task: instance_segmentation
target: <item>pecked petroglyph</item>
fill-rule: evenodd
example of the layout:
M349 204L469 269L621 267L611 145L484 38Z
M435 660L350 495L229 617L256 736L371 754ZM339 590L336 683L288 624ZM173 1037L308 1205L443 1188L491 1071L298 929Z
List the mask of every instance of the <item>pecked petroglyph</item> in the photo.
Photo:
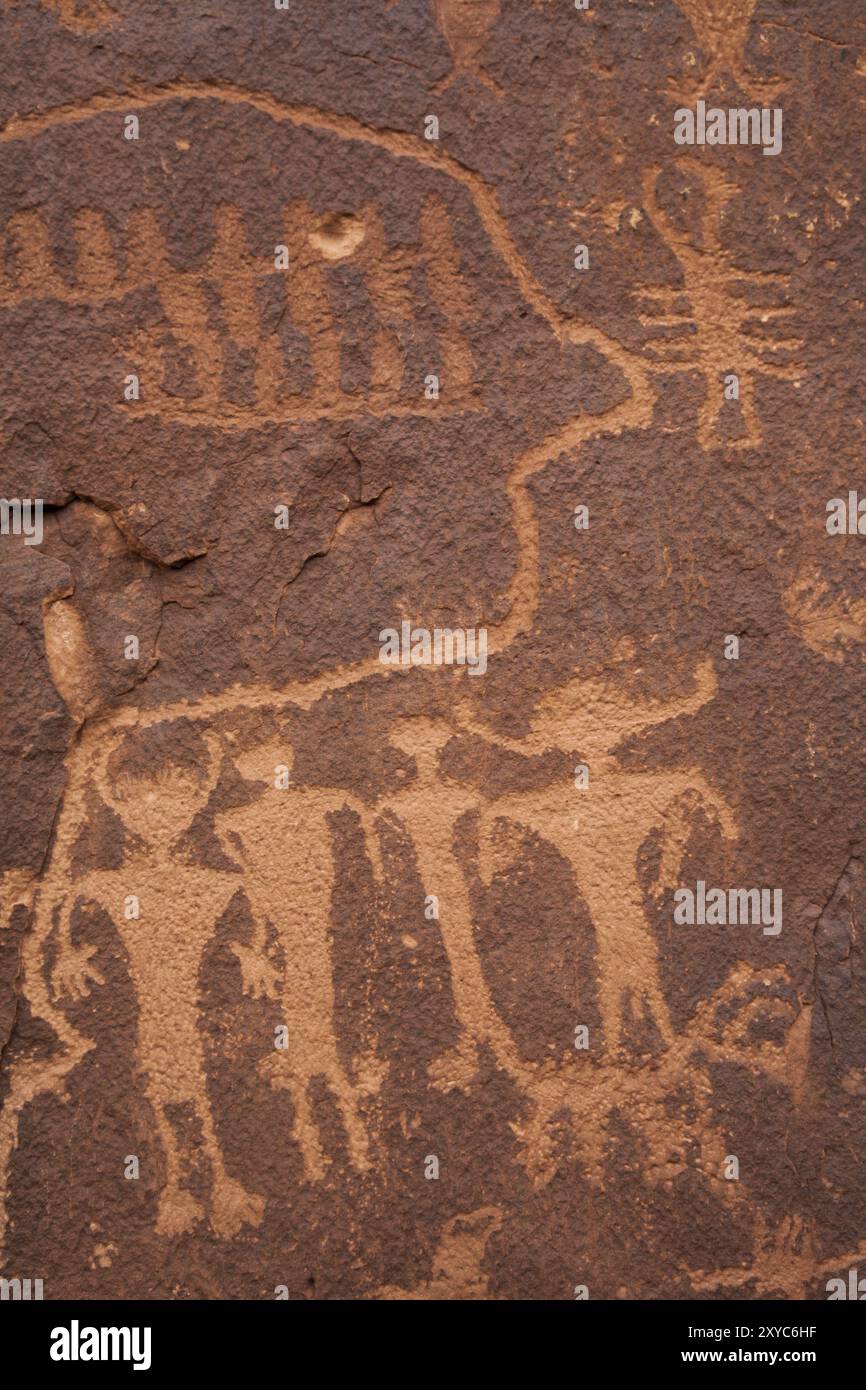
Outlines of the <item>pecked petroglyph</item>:
M697 808L715 819L726 841L734 844L738 833L733 810L698 770L649 773L620 771L614 750L622 741L663 721L695 713L714 696L717 681L709 662L694 673L694 694L668 702L632 702L611 683L578 680L544 697L524 739L506 739L480 723L465 703L458 713L460 727L512 752L537 755L553 749L584 759L591 770L588 788L576 794L570 777L537 791L510 793L488 802L479 826L479 869L483 883L513 866L516 850L497 831L507 826L532 831L555 847L569 864L592 917L596 942L603 1051L569 1056L556 1066L531 1067L525 1094L530 1103L525 1119L512 1125L522 1141L524 1160L537 1183L549 1182L554 1173L550 1127L557 1116L568 1115L573 1142L591 1182L603 1183L608 1124L614 1112L637 1122L649 1153L642 1170L649 1183L667 1182L690 1165L689 1146L697 1148L699 1170L714 1181L721 1176L725 1152L723 1137L709 1114L711 1064L731 1060L790 1088L796 1103L804 1092L811 1011L806 1005L795 1010L784 997L788 976L783 967L766 972L739 965L680 1033L673 1029L660 980L656 950L647 925L636 865L639 848L653 829L665 830L655 896L675 885L691 822ZM620 1046L624 1008L639 1000L663 1047L650 1067L630 1065ZM784 1023L785 1042L754 1045L748 1033L752 1017L768 1011ZM690 1098L691 1120L671 1110L670 1098L685 1084ZM737 1184L720 1184L725 1201L740 1201Z
M204 1148L212 1168L211 1222L218 1235L233 1236L244 1222L260 1223L265 1202L227 1175L207 1096L203 1052L197 1024L198 975L203 951L239 885L234 874L197 868L184 862L177 842L207 802L219 776L219 746L213 736L174 725L169 730L157 725L143 735L129 731L116 746L107 740L93 777L97 792L143 846L128 855L118 870L94 870L73 882L60 909L60 952L54 973L55 993L80 998L104 980L92 962L93 948L72 944L71 915L76 903L96 903L110 918L127 952L138 1004L137 1058L166 1160L167 1178L160 1194L156 1231L167 1235L187 1231L205 1214L201 1205L181 1184L182 1159L167 1108L181 1102L191 1103L201 1124ZM272 973L263 955L263 925L257 921L252 946L233 945L247 992L266 993L273 987ZM136 901L131 917L130 894Z
M0 929L8 927L10 913L19 905L31 915L32 925L23 938L18 988L27 998L33 1011L50 1026L61 1050L46 1059L30 1058L9 1069L9 1089L0 1108L0 1253L3 1248L8 1218L8 1182L10 1163L19 1139L19 1123L22 1112L39 1096L50 1093L63 1102L69 1101L66 1086L68 1076L93 1046L92 1040L79 1033L52 1000L44 972L44 947L53 925L53 911L61 899L64 887L50 869L38 885L28 874L12 871L0 878ZM67 796L74 795L74 784L71 780L67 787Z
M683 795L696 791L706 808L716 814L727 838L737 838L732 811L699 772L632 773L620 771L611 750L625 738L666 720L695 712L715 696L716 678L710 662L696 672L694 694L678 700L642 704L628 701L611 685L580 679L544 697L523 741L494 737L498 745L528 754L557 749L583 761L591 769L588 789L576 796L572 777L537 791L509 793L489 805L482 816L480 834L482 879L489 883L493 872L493 825L500 819L516 823L550 841L570 864L593 918L598 942L600 1004L606 1052L615 1056L620 1045L625 992L643 999L647 1014L667 1046L672 1042L673 1031L660 983L655 949L647 929L636 865L639 848L653 828L668 823L674 813L682 815Z
M561 310L532 273L513 237L495 192L479 174L427 141L406 132L380 129L345 115L332 113L317 107L282 102L271 95L232 84L179 81L152 88L139 86L40 112L11 117L0 132L0 145L33 137L62 125L79 125L104 112L122 113L159 106L175 100L214 101L261 111L274 121L332 133L346 140L355 140L447 175L467 190L495 253L529 305L545 321L559 341L592 346L619 366L631 389L632 400L629 423L635 426L649 421L654 397L643 361L602 330Z
M94 738L92 726L81 735L81 756L68 759L68 774L64 800L68 813L58 819L52 855L40 878L21 871L11 871L0 878L0 929L6 928L15 906L24 907L31 919L30 929L24 934L20 965L20 992L26 996L34 1013L49 1025L61 1049L45 1059L29 1058L11 1070L9 1091L0 1110L0 1251L5 1237L7 1220L7 1184L10 1160L18 1143L20 1114L37 1097L47 1092L67 1102L67 1077L95 1044L72 1025L53 998L45 968L45 949L68 888L70 867L75 844L86 817L86 802L91 783L92 766L97 756L98 738Z
M261 111L276 122L333 133L447 175L468 193L494 254L529 306L547 324L556 343L592 346L621 371L630 391L622 402L598 414L577 414L515 458L506 486L518 547L518 560L507 594L508 612L500 624L490 626L490 652L501 650L530 630L539 597L538 521L527 484L531 477L563 454L574 454L577 468L586 465L580 455L589 439L648 426L656 399L646 361L592 325L562 311L532 274L511 234L494 190L476 173L422 139L402 132L379 130L348 117L306 106L288 105L266 94L228 85L180 82L153 89L139 88L9 120L0 134L0 145L34 137L61 126L82 124L101 113L146 109L176 100L215 101ZM424 208L425 236L434 245L441 301L448 324L466 323L472 308L472 290L463 283L447 217L441 202L433 197ZM51 277L50 253L42 225L22 222L16 213L12 228L26 228L28 248L16 272L25 279L18 292L8 279L2 289L13 303L17 292L32 297L44 285L75 300L80 290L59 287ZM202 368L216 340L208 338L199 284L178 274L170 277L169 296L175 294L175 315L190 346L197 344ZM79 258L80 275L111 297L116 293L116 269L112 264L100 213L81 214L88 241L88 255ZM280 697L307 707L322 694L383 672L374 657L286 688ZM305 257L312 246L326 260L339 257L341 249L360 255L367 240L367 226L350 218L348 232L338 219L309 233ZM255 338L249 290L241 275L241 288L225 287L228 310L242 341L252 344ZM200 714L237 703L259 708L272 702L272 694L259 687L237 686L228 696L220 695L195 706ZM384 304L404 303L399 263L389 279L387 271L375 272L372 257L368 268L375 298ZM472 365L461 340L453 339L448 370L457 383L470 381ZM380 383L395 366L395 344L383 330L377 347ZM333 379L337 343L326 335L317 348L323 377ZM133 223L162 257L160 234L151 210ZM249 411L224 410L219 422L231 428L257 422ZM236 209L223 208L223 233L237 247L239 227ZM159 346L151 336L139 346L159 363ZM265 347L261 379L272 377L273 358ZM166 709L166 717L188 710L183 700ZM369 239L375 246L378 235L374 210ZM187 423L206 418L181 408Z
M0 309L35 299L54 299L99 310L151 285L158 294L158 313L119 348L124 361L141 382L141 398L117 406L128 414L239 428L297 420L354 418L364 409L375 415L453 413L477 409L474 360L467 331L478 314L460 266L446 206L431 194L420 213L421 241L416 254L386 247L378 210L370 203L352 217L321 219L303 201L284 208L278 244L287 248L288 267L276 269L273 257L254 256L248 243L243 212L230 204L214 210L214 240L203 268L189 271L174 268L156 212L149 207L130 212L125 231L124 271L102 212L85 208L74 218L76 261L72 284L58 270L43 216L35 210L14 214L6 226L7 243L13 251L13 272L0 278ZM343 388L342 354L353 323L350 302L342 301L329 267L347 259L358 268L377 323L372 350L371 382L362 396ZM442 402L425 400L424 381L406 382L406 344L417 331L418 301L413 272L417 268L424 272L424 284L445 325L433 356L441 364ZM260 295L269 280L276 280L285 301L284 319L300 333L307 352L299 373L312 379L309 389L293 389L281 339L264 327ZM227 358L232 347L252 355L255 399L247 406L232 402L226 390ZM187 394L166 390L167 355L178 350L189 353L193 379ZM214 316L209 299L211 288L217 297L222 322ZM350 223L351 234L336 235L339 224Z
M856 597L846 590L834 593L819 573L802 573L794 577L782 593L782 605L791 623L808 647L826 660L839 664L844 662L847 654L861 646L866 640L866 600Z
M810 1008L795 1009L783 996L790 983L784 967L767 971L742 965L734 968L722 986L700 1005L690 1022L674 1036L668 1049L650 1066L628 1067L611 1058L593 1059L587 1054L571 1056L559 1069L546 1068L534 1081L531 1090L533 1106L525 1122L513 1125L523 1144L524 1160L537 1186L548 1183L556 1174L551 1127L558 1117L568 1116L572 1146L592 1184L602 1186L608 1177L610 1124L615 1115L638 1128L646 1153L639 1170L650 1187L669 1183L686 1170L697 1169L714 1187L723 1200L737 1208L748 1204L740 1185L722 1180L726 1149L724 1135L713 1113L712 1066L732 1062L796 1092L804 1085ZM752 1019L769 1009L786 1027L783 1043L764 1042L756 1048L749 1032Z
M39 0L40 5L57 19L58 24L79 34L95 34L110 28L117 22L118 16L117 11L105 0ZM5 0L6 4L17 5L20 0Z
M689 98L710 92L726 79L760 101L774 100L785 84L780 81L765 81L754 76L746 67L745 50L758 0L675 0L676 5L688 21L705 58L705 69L699 78L694 79L688 92ZM682 90L682 82L677 89Z
M520 1059L514 1041L493 1004L473 937L472 908L464 869L456 858L453 843L458 819L479 809L479 797L441 774L438 753L455 732L446 722L420 718L403 720L389 731L390 742L415 760L415 775L411 783L377 803L378 813L394 818L409 833L425 894L435 895L439 904L438 923L449 962L452 992L460 1036L453 1052L436 1060L430 1071L436 1085L443 1090L467 1087L477 1074L478 1046L485 1042L492 1050L497 1062L519 1085L527 1086L530 1070Z
M384 822L394 826L423 887L441 900L437 930L447 962L457 1046L428 1067L429 1088L457 1108L473 1095L483 1049L510 1083L522 1161L540 1187L556 1173L563 1131L594 1185L610 1175L614 1122L623 1118L646 1142L635 1164L649 1186L698 1170L723 1203L746 1203L743 1188L719 1180L725 1148L713 1067L733 1062L796 1092L804 1085L806 1008L796 1009L788 973L738 965L680 1029L672 1023L636 860L648 835L661 845L661 865L650 896L675 884L697 814L716 822L720 841L733 845L738 823L697 754L676 754L669 772L630 770L616 758L620 742L666 720L687 719L716 695L711 666L698 665L681 688L695 693L661 703L632 698L620 685L575 679L539 702L524 738L503 739L480 702L453 719L395 716L380 682L405 674L422 710L435 673L384 671L375 656L273 687L252 679L138 712L134 696L102 711L80 623L71 605L45 616L49 662L79 731L67 760L67 789L42 884L6 880L2 922L21 898L36 906L24 943L22 988L32 1010L52 1027L58 1044L50 1062L17 1054L0 1129L0 1179L6 1179L19 1116L39 1095L65 1096L68 1079L93 1042L69 1024L71 990L100 984L68 938L87 941L88 910L109 916L121 941L147 925L146 899L159 907L161 960L155 969L141 945L130 947L130 972L140 1010L137 1056L141 1088L158 1118L168 1177L159 1201L159 1232L211 1227L222 1235L262 1221L263 1199L227 1175L217 1132L227 1120L209 1108L196 998L197 964L232 891L245 897L254 926L251 945L233 944L246 992L269 996L291 1042L250 1076L251 1091L286 1090L293 1109L283 1148L299 1151L307 1184L327 1186L333 1174L333 1117L354 1178L370 1194L389 1160L379 1128L384 1072L374 1052L355 1056L341 1033L330 926L332 895L346 875L334 816L359 818L373 896L382 877L378 844ZM576 415L517 449L504 487L517 557L497 624L488 620L491 661L532 633L543 598L538 476L553 461L577 479L603 454L590 441L649 426L664 360L656 340L640 355L561 308L530 268L500 208L498 193L481 175L419 138L219 82L186 81L97 97L11 119L0 141L27 140L100 114L152 109L170 101L263 112L274 122L274 143L283 154L293 128L328 132L344 141L345 161L379 150L436 177L422 192L416 241L389 247L380 205L368 190L332 214L293 194L268 240L284 242L295 277L273 267L241 198L218 202L195 269L178 269L162 204L148 191L134 216L115 215L93 196L72 226L78 253L72 270L60 273L38 214L20 210L9 225L2 291L10 308L46 295L107 325L132 294L149 307L138 336L115 336L125 367L142 375L142 400L117 405L117 413L229 431L310 421L468 414L481 408L475 385L483 306L458 247L467 245L462 206L470 202L502 275L511 280L553 345L587 344L624 375L628 397L604 413ZM478 889L509 872L528 835L557 848L587 903L600 967L603 1048L541 1065L522 1058L507 1012L495 1002L474 930ZM759 354L788 381L799 340L757 343L746 323L753 295L767 289L767 324L789 311L784 278L739 275L722 251L717 222L731 191L721 180L706 185L714 219L692 240L664 213L653 170L645 207L684 273L683 297L643 296L694 341L675 369L696 365L707 385L700 440L708 448L720 426L721 371L741 373L747 445L760 442ZM325 760L306 785L273 786L275 763L292 766L292 744L272 740L239 753L221 720L239 710L302 709L359 683L383 743L411 759L405 781L366 802L328 784ZM187 778L165 778L171 823L143 849L129 834L123 870L75 876L73 848L96 803L113 806L130 833L148 783L114 775L135 742L186 728L204 747ZM483 1206L444 1223L437 1253L408 1280L384 1274L380 1297L492 1297L486 1244L505 1219L503 1208ZM588 759L592 784L581 798L566 778L535 791L492 796L454 776L444 746L455 732L473 749L533 757L548 750ZM501 14L500 0L437 0L436 15L454 62L443 84L495 86L484 69L484 46ZM685 5L709 62L703 82L741 75L753 5ZM341 275L352 273L373 309L369 382L348 390L342 368L353 313L339 304ZM442 401L429 403L406 377L407 349L428 303L434 306L443 381ZM177 1098L194 1108L213 1174L208 1199L199 1202L184 1188L185 1153L166 1112ZM198 869L185 861L181 837L210 800L216 837L235 871ZM293 376L261 301L277 289L290 328L306 343L304 370ZM184 1060L164 1060L157 987L184 996L176 1033ZM621 1047L627 1011L637 1011L658 1045L636 1065ZM122 918L116 886L133 872L144 886L142 922ZM253 394L242 405L228 391L233 360L248 362ZM785 1024L785 1042L763 1044L751 1023L768 1012ZM463 863L458 847L466 822L480 830L480 865ZM247 798L226 808L218 797L217 760ZM189 891L198 903L193 931L184 936L177 912ZM170 372L180 355L193 383L178 393ZM66 939L50 980L45 973L58 932ZM724 288L707 286L721 263ZM496 1195L450 1205L458 1212ZM102 764L104 740L117 752Z
M322 227L302 202L288 209L283 234L302 274L251 264L238 208L220 208L208 271L180 272L171 266L154 210L144 208L130 215L126 233L135 254L124 278L118 271L103 212L83 209L75 221L78 255L73 285L60 278L53 263L45 224L37 212L14 213L6 230L13 269L0 278L0 306L48 295L73 304L119 302L136 286L155 284L175 342L192 354L198 393L189 401L162 390L168 336L145 326L128 348L128 370L142 378L141 400L122 403L118 410L233 428L325 418L352 418L368 408L379 414L431 415L477 409L469 331L480 312L462 272L447 211L439 198L431 195L424 204L419 260L446 324L442 338L443 400L426 401L421 381L411 404L396 385L404 340L414 323L405 254L384 252L376 207L361 208L351 219L352 237L333 234L339 218ZM655 397L646 363L604 332L559 308L538 282L513 239L495 193L480 176L428 142L403 132L381 131L346 116L281 102L268 95L229 85L177 83L154 89L139 88L38 114L11 118L0 133L0 144L30 138L61 125L78 125L103 112L143 110L175 100L216 101L262 111L272 120L369 144L395 157L443 173L468 192L494 252L528 304L545 321L557 342L592 346L621 370L631 391L625 402L597 418L578 416L516 460L510 488L522 488L527 477L555 457L600 432L616 432L649 424ZM366 396L346 396L339 384L340 329L326 294L329 267L344 256L359 265L378 318L371 387ZM273 274L285 276L288 316L308 338L313 388L300 399L286 392L279 344L259 332L254 285ZM255 353L255 404L241 407L224 399L222 375L230 343ZM214 285L231 329L222 338L211 324L204 289ZM512 494L517 523L531 525L518 498ZM516 613L507 640L516 634L519 618ZM520 576L521 591L533 582Z
M701 708L716 690L712 669L697 670L694 694L669 703L631 703L609 686L577 681L543 700L524 740L506 740L461 710L457 728L526 755L554 747L590 758L594 776L586 832L574 833L574 788L556 785L534 795L514 794L489 803L444 775L437 755L455 730L440 720L406 719L389 732L392 743L415 759L414 780L370 809L346 793L313 787L273 787L274 768L291 766L291 749L283 743L263 744L236 758L236 767L260 794L241 808L217 813L216 828L225 851L244 876L189 868L176 860L175 842L207 800L216 777L217 743L203 723L201 736L210 742L211 769L205 784L133 781L134 812L107 770L115 745L184 724L162 718L163 711L123 711L126 725L112 735L96 720L86 726L61 829L66 863L54 856L47 879L49 903L59 904L65 935L55 983L78 992L94 977L87 948L70 946L68 920L74 902L96 901L108 912L128 948L140 1010L139 1063L167 1157L168 1179L160 1201L159 1232L187 1229L205 1213L180 1184L180 1157L165 1107L180 1098L191 1101L200 1117L214 1173L211 1223L220 1234L261 1219L261 1202L225 1174L208 1104L195 1019L196 976L202 948L233 893L244 890L257 927L251 946L233 944L249 992L272 992L277 980L262 951L266 925L276 929L284 965L281 1013L291 1045L262 1063L260 1078L290 1092L294 1113L293 1127L309 1181L321 1181L327 1165L308 1095L312 1078L323 1075L340 1108L352 1163L360 1173L371 1167L363 1099L377 1089L383 1074L374 1057L358 1058L350 1075L338 1056L331 959L325 933L336 870L328 813L349 806L360 816L375 876L381 878L374 818L393 819L408 835L424 888L440 897L440 931L449 963L459 1044L430 1066L431 1083L444 1091L472 1086L480 1045L487 1045L526 1101L526 1114L513 1125L522 1140L524 1160L538 1183L551 1180L550 1127L557 1115L568 1114L590 1180L601 1182L607 1120L614 1109L640 1114L653 1139L650 1169L656 1180L684 1165L682 1124L668 1115L665 1098L693 1048L712 1049L698 1019L679 1037L671 1030L637 885L635 863L642 840L660 823L669 829L659 888L672 881L684 841L686 820L698 802L717 815L727 836L735 834L729 809L697 772L663 774L620 773L610 749L630 733ZM593 1062L593 1086L581 1085L573 1058L558 1066L523 1061L508 1027L493 1004L473 935L473 911L466 874L453 849L456 824L466 814L480 816L481 880L491 879L493 825L506 818L535 830L564 852L588 901L599 947L605 1054ZM94 873L68 887L68 851L82 821L86 788L92 788L151 844L120 871ZM649 1088L625 1063L617 1048L626 982L642 996L666 1047ZM23 1106L44 1090L60 1090L88 1044L64 1020L57 1031L71 1046L50 1071L20 1067L29 1084L13 1093ZM710 1172L718 1169L720 1141L697 1121L687 1126ZM193 942L176 912L187 885L205 905ZM142 921L123 924L120 904L134 885L142 903ZM155 974L146 903L156 915L162 965ZM31 952L52 927L44 910L31 937ZM165 999L186 1000L170 1028L163 1017ZM91 764L82 785L81 761ZM717 1055L730 1055L725 1038Z
M798 1214L787 1215L774 1229L763 1212L758 1212L755 1222L754 1247L749 1262L740 1267L718 1270L688 1270L692 1284L697 1293L719 1293L724 1290L746 1292L749 1288L755 1296L765 1299L782 1297L793 1300L805 1300L816 1282L844 1276L848 1269L864 1262L866 1255L863 1245L828 1259L820 1258L815 1223Z
M453 69L435 88L437 93L446 90L461 74L466 73L484 84L500 99L503 95L501 88L484 70L481 64L481 56L490 32L500 15L501 0L434 0L436 20L448 44L453 60Z
M489 1279L483 1267L489 1241L503 1225L503 1209L491 1205L463 1214L458 1214L447 1222L433 1259L430 1281L408 1290L392 1286L382 1286L376 1292L376 1297L383 1300L470 1299L487 1299L491 1297Z
M337 1101L345 1128L351 1163L360 1172L370 1167L368 1136L358 1100L379 1088L384 1070L374 1056L358 1059L354 1076L349 1076L338 1055L331 957L328 936L335 863L328 815L349 806L360 817L375 876L381 880L382 872L370 815L365 803L345 792L309 786L275 786L275 768L284 769L283 777L291 778L292 752L290 745L275 741L239 754L235 765L246 779L266 786L260 797L241 808L216 814L216 827L228 855L242 864L244 889L257 920L276 928L284 963L280 992L281 1020L288 1030L288 1047L271 1051L258 1070L272 1087L288 1091L294 1108L293 1132L300 1147L307 1177L315 1181L325 1176L326 1162L310 1100L310 1083L323 1076Z
M490 633L490 650L501 650L530 630L539 599L537 519L526 483L552 459L581 448L592 437L648 423L652 397L642 365L597 331L565 318L533 281L510 240L493 195L475 176L416 146L410 138L364 131L364 136L400 154L448 170L467 187L494 246L524 294L562 341L591 343L610 352L627 377L633 392L622 404L598 417L578 416L517 458L507 485L519 550L505 620ZM443 934L449 958L461 1040L455 1056L442 1059L432 1079L445 1089L470 1083L479 1041L483 1041L526 1093L531 1071L520 1061L508 1030L492 1005L474 945L466 885L449 843L454 828L443 819L443 832L430 841L418 816L417 788L384 800L380 808L408 825L423 877L429 877L434 855L439 856L437 873L445 878ZM361 1171L368 1165L368 1141L359 1103L378 1083L374 1065L350 1079L336 1057L334 1038L328 1027L332 994L327 948L323 945L310 968L321 1009L308 1054L294 1070L278 1057L269 1059L272 1083L288 1087L295 1106L295 1132L309 1177L320 1178L326 1162L305 1097L311 1076L324 1074L340 1105L353 1163ZM132 721L143 728L186 716L198 722L237 708L278 708L291 702L307 709L324 695L375 675L377 683L387 674L374 655L370 659L276 691L258 686L234 688L192 704L182 701L140 714L124 708L95 725L90 720L70 754L70 787L87 781L86 762L93 727L105 738ZM222 211L218 232L222 250L235 274L224 281L226 319L239 342L255 346L257 328L236 210ZM359 255L378 238L374 209L357 223L305 226L291 235L295 254L336 261L343 252ZM470 298L461 284L442 206L429 199L424 211L425 232L437 246L446 315L451 324L466 315ZM207 337L200 287L187 278L162 274L167 314L186 334L190 346L217 348ZM302 926L284 904L298 888L258 874L259 887L249 890L256 918L274 923L285 950L295 942ZM98 218L83 223L84 249L79 258L81 293L119 293ZM220 832L254 858L268 814L255 807L221 822ZM88 697L87 654L73 652L83 636L66 625L61 645L66 663L75 666L75 690L68 693L71 708L81 714L92 707ZM347 797L310 791L306 802L319 804L322 911L333 880L330 843L321 821L326 811L346 804ZM66 797L55 855L73 843L83 817L83 807ZM30 293L47 267L45 246L36 235L30 262L23 260L23 292ZM354 122L290 113L277 106L280 119L302 119L359 138ZM69 1068L61 1063L58 1076L33 1076L27 1101L44 1089L62 1088L75 1057L69 1052ZM282 996L289 1026L304 1030L309 1014L292 989ZM452 816L478 803L476 798L440 783ZM161 253L151 214L143 214L138 227L158 263ZM394 344L384 339L378 348L382 382L394 371ZM456 340L452 347L452 370L470 380L471 363ZM170 1188L167 1204L181 1208L180 1220L193 1220L185 1195ZM334 365L334 340L320 341L320 366ZM399 275L389 286L373 286L381 301L393 298L400 285ZM417 773L423 789L429 785L434 768L423 756ZM31 126L13 123L0 138L16 138ZM49 876L64 879L64 860L52 860ZM214 1188L214 1224L226 1221ZM91 110L78 110L56 118L86 119ZM170 1158L175 1157L167 1131L162 1137ZM34 932L36 942L46 937L47 923ZM171 93L150 94L152 102L169 99ZM248 1209L249 1220L260 1215L255 1205ZM374 855L374 836L367 835L368 849ZM92 111L108 108L98 99ZM247 101L233 92L225 99Z
M650 333L645 352L659 372L700 372L705 382L705 397L699 413L699 440L705 449L723 443L718 429L724 405L723 383L726 374L735 373L743 389L739 399L746 432L725 447L754 448L762 442L761 426L755 402L761 375L799 384L806 369L800 355L804 343L798 335L783 336L784 320L797 314L791 303L772 303L787 294L786 275L740 271L720 239L720 220L724 209L737 190L718 169L711 169L689 157L677 163L698 179L704 196L704 211L694 235L685 235L658 203L657 191L661 168L650 168L643 173L644 205L650 219L679 264L683 287L642 286L633 293L642 311L639 317Z

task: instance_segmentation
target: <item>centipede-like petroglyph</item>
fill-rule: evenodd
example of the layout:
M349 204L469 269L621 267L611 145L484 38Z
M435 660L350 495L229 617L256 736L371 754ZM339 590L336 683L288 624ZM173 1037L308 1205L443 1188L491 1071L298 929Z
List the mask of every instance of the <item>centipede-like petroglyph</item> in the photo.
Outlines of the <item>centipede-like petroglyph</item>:
M699 439L704 448L718 447L722 440L717 432L724 403L723 381L728 372L738 376L743 391L739 397L746 433L726 443L726 447L753 448L762 442L761 426L755 404L758 381L762 375L799 385L807 369L802 358L803 340L797 334L784 335L784 321L798 312L787 299L788 275L741 271L719 238L722 212L737 190L719 169L711 169L696 159L684 158L677 163L699 181L704 200L703 212L694 236L685 235L661 206L656 192L661 170L653 167L643 172L644 208L680 267L683 285L671 287L642 286L633 293L643 311L639 316L651 333L646 354L660 372L700 372L705 382L705 397L699 413Z

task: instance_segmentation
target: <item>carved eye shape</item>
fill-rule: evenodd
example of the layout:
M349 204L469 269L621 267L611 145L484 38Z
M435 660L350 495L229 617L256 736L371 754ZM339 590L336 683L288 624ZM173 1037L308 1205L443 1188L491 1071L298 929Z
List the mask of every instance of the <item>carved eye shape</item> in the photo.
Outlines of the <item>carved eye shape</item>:
M309 236L310 244L326 258L332 260L342 259L351 255L364 239L366 232L363 222L357 217L350 214L330 214L320 220L317 228Z

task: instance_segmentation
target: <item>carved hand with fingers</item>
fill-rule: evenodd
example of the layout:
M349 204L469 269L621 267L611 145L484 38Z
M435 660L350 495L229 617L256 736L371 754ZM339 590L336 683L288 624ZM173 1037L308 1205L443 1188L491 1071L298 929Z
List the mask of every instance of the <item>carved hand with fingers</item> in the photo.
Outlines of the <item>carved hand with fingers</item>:
M78 897L70 896L65 899L61 907L60 920L60 950L52 972L52 980L55 996L67 995L74 1001L87 997L93 984L105 984L104 974L92 962L98 951L97 947L85 945L74 946L71 937L71 915Z

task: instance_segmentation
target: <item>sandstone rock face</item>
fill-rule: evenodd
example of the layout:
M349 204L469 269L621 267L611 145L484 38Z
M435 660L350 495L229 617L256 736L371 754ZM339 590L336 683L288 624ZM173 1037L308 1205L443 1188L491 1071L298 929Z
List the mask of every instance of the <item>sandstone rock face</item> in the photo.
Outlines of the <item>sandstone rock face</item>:
M866 872L863 672L866 647L862 251L866 116L866 15L854 0L590 0L320 0L316 3L0 0L5 63L0 134L0 424L2 703L0 878L0 1222L3 1276L42 1278L50 1298L825 1298L827 1283L866 1257Z

